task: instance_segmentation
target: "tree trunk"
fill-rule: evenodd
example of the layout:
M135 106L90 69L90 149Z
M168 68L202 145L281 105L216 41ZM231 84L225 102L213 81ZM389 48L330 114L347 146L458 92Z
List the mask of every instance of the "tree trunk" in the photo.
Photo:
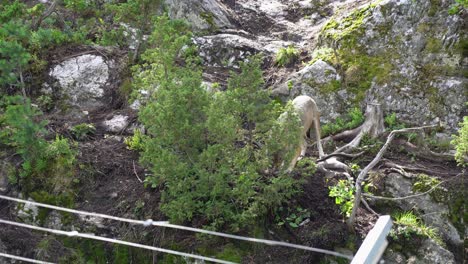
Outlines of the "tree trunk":
M381 106L381 104L375 103L371 103L367 105L365 114L366 118L364 122L359 129L360 130L356 137L349 143L336 150L334 153L348 152L357 147L358 147L362 138L366 134L372 138L376 138L385 131L383 113Z

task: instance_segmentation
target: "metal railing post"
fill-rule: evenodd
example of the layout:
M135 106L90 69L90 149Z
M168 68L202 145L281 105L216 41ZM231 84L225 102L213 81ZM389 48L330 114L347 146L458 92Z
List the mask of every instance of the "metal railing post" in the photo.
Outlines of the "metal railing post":
M392 226L392 221L390 215L383 215L385 216L380 216L372 230L369 232L352 261L351 264L374 264L378 263L384 252L388 244L388 242L386 238Z

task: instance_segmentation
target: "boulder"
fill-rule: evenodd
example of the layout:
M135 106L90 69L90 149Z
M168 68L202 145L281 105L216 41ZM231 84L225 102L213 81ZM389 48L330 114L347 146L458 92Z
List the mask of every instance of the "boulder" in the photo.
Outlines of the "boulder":
M449 215L449 209L446 204L435 202L428 193L426 195L414 197L415 198L400 200L396 201L398 207L405 211L416 210L421 213L421 219L428 225L436 228L442 239L452 245L458 247L462 246L463 242L457 230L450 221L447 216ZM390 197L403 197L416 194L413 190L413 185L412 181L396 173L391 173L386 176L384 185L385 187L384 192L388 193Z
M23 204L18 204L16 208L17 210L17 216L25 222L28 223L34 223L37 219L37 217L39 213L39 209L37 206L27 203ZM34 202L34 200L28 197L28 201L30 201Z
M386 250L383 259L386 264L424 264L428 263L441 264L455 264L456 262L453 254L439 245L432 239L425 239L417 250L417 252L411 252L406 251L402 252L395 251L394 249L390 248Z
M380 70L374 73L371 69L360 71L361 76L367 74L365 81L371 84L368 88L363 87L361 79L361 93L365 94L364 99L359 102L362 106L365 102L378 101L384 105L384 110L388 113L394 112L400 120L413 124L424 125L434 124L441 125L452 132L458 128L458 124L467 112L464 104L468 99L466 91L468 80L462 69L468 65L463 53L463 39L466 22L461 15L447 15L451 1L411 0L384 0L364 7L357 12L341 15L324 29L320 36L321 41L316 50L336 47L341 54L352 54L347 63L341 62L345 72L349 72L351 65L365 69L364 63ZM351 74L342 77L349 81ZM331 93L336 94L343 91L339 89Z
M103 121L103 125L107 132L113 133L117 133L121 132L127 127L128 127L130 121L128 116L118 114L118 115L113 116L111 119Z
M53 66L49 73L50 77L57 82L51 84L51 86L55 88L62 99L66 104L72 108L76 108L82 111L90 111L103 106L102 100L105 93L106 86L108 83L110 67L107 61L101 56L87 54L68 59L57 65Z
M175 19L184 19L191 25L193 29L197 31L204 30L209 30L221 28L233 28L233 23L232 23L234 15L232 11L219 0L166 0L165 3L167 5L170 18Z
M339 116L340 110L342 110L349 96L346 90L336 94L327 93L322 91L329 90L333 90L336 85L339 85L341 78L334 67L321 60L318 60L310 65L308 65L299 71L287 77L287 81L273 87L272 94L277 96L291 98L291 99L299 95L307 95L311 97L316 101L318 108L321 113L321 121L328 122Z

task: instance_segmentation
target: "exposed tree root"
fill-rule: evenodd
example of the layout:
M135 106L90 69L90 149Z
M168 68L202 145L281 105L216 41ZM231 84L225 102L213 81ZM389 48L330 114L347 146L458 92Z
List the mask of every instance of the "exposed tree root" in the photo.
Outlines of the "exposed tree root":
M356 158L364 154L366 152L362 151L364 152L354 153L356 154L340 153L334 153L327 155L324 157L317 160L317 162L321 162L331 158L332 157L338 157L349 158L351 159Z
M439 175L449 176L458 175L455 173L436 171L434 170L429 168L413 167L399 165L395 163L388 161L384 161L381 166L389 168L406 177L410 177L408 176L407 175L407 171L414 172L424 173L429 175L433 175L435 174L441 176Z
M434 152L429 149L424 145L421 147L419 147L407 141L402 139L397 139L399 140L395 140L395 143L401 146L409 153L410 153L419 158L426 159L426 160L438 162L443 161L454 162L455 160L454 155L449 153L438 153Z
M359 207L361 201L362 195L362 184L370 170L374 168L380 161L392 141L397 134L413 132L422 130L423 129L432 128L435 126L423 126L425 127L408 128L399 130L395 130L390 133L385 143L372 161L361 171L356 180L355 185L355 197L352 211L350 216L347 222L349 229L353 229L355 221L357 211Z

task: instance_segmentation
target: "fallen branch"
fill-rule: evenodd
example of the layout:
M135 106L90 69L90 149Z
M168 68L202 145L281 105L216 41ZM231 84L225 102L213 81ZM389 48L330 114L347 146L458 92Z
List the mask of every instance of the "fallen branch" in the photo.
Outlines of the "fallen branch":
M354 226L356 214L360 204L362 195L362 184L369 171L375 167L382 158L385 152L394 138L398 134L412 132L434 127L436 126L422 126L424 127L407 128L405 129L395 130L390 133L385 143L372 161L361 171L356 180L355 185L356 190L355 193L354 202L351 214L347 222L349 228L352 230Z

